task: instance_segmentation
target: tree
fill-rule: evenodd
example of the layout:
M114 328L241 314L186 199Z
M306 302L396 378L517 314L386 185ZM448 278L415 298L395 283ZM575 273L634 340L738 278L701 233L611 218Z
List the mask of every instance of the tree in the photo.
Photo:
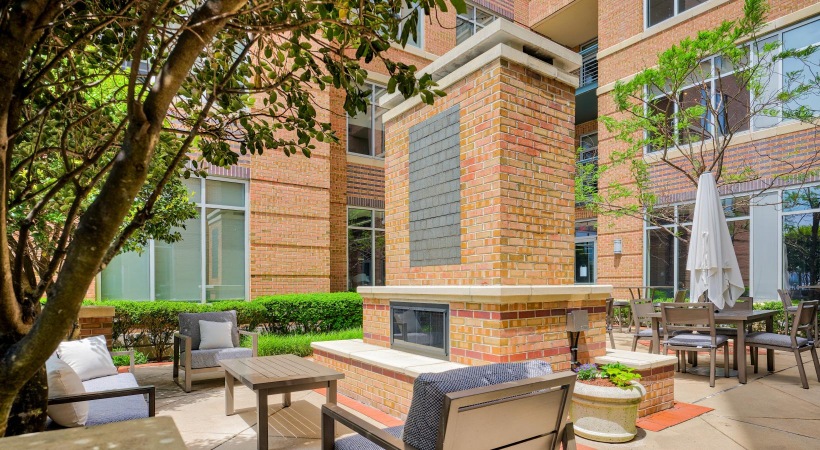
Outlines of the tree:
M608 157L596 163L580 164L576 178L576 200L596 213L639 218L654 226L675 222L661 202L668 189L679 189L652 178L652 174L664 168L669 169L687 184L696 189L699 176L706 171L712 172L721 191L731 192L742 184L754 181L761 183L756 196L785 181L800 181L816 173L820 158L816 146L797 148L785 153L769 152L769 145L752 143L742 160L730 148L738 136L750 131L750 127L765 129L791 119L816 128L819 110L816 105L820 94L820 61L814 45L801 48L785 48L778 43L761 38L769 7L764 0L745 0L743 17L733 21L725 21L715 28L684 39L658 55L657 65L640 71L630 80L617 82L611 94L616 113L599 119L616 141Z
M44 0L0 2L0 160L0 176L5 186L0 201L0 295L0 435L41 430L45 422L46 388L43 364L71 328L92 278L122 249L136 248L150 236L174 240L172 226L186 219L185 194L178 177L204 173L206 165L229 166L245 154L261 154L265 149L309 156L316 143L338 141L329 123L318 121L314 90L337 89L346 91L344 109L351 114L365 110L369 92L363 87L367 72L361 64L382 64L390 76L388 91L419 97L428 104L442 94L428 75L416 77L416 67L389 60L390 42L406 43L415 33L417 20L448 8L442 0L388 0L315 2L308 0L279 0L256 2L244 0L87 0L79 3ZM450 0L456 10L464 11L464 0ZM401 18L402 6L411 11Z

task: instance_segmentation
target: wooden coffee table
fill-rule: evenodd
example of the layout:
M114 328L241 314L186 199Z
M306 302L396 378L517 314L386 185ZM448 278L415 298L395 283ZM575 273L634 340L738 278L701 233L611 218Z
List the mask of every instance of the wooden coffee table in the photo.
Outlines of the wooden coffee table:
M276 355L276 356L241 358L220 361L220 365L225 369L225 401L226 415L234 415L234 385L236 380L257 393L257 449L268 449L268 435L267 431L268 415L268 396L274 394L284 394L284 407L290 406L292 392L322 388L326 388L326 403L335 405L337 398L337 380L344 378L344 374L294 355Z

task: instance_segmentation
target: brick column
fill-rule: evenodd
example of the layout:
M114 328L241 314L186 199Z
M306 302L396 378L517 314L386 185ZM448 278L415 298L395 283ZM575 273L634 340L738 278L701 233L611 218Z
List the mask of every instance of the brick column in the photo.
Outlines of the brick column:
M113 334L113 324L115 312L115 308L106 306L82 306L77 320L79 325L71 339L80 339L93 336L101 335L105 336L108 348L111 349L113 345L112 332Z

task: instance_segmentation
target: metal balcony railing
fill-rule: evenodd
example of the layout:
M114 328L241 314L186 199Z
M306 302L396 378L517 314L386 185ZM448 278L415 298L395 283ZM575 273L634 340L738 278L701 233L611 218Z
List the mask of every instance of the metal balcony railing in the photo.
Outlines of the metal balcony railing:
M598 44L596 43L586 46L579 52L582 57L582 63L579 74L580 80L580 88L598 82L598 63L597 58Z

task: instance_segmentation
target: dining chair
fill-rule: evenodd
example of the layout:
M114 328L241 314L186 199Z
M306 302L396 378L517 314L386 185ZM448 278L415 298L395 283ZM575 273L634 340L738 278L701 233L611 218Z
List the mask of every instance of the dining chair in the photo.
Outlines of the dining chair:
M777 291L780 299L783 306L784 314L784 321L783 323L785 332L788 334L789 330L789 326L793 320L793 316L796 312L798 307L793 301L789 293L783 290L779 289Z
M651 326L651 318L647 315L655 312L652 300L631 300L630 302L632 315L635 328L633 335L632 347L632 351L635 351L639 340L650 340L649 349L649 353L652 353L654 347L653 334ZM659 333L664 332L660 329Z
M728 336L717 334L715 324L715 307L710 301L702 303L688 303L682 304L666 303L662 305L663 341L665 354L671 349L675 351L678 358L678 365L681 372L686 372L686 353L703 349L708 349L710 354L710 387L715 387L716 359L717 350L722 347L724 351L724 376L729 378L729 369Z
M606 299L606 331L609 336L610 341L612 349L615 349L615 344L613 331L614 309L614 298L610 297Z
M757 348L764 348L768 349L793 352L795 356L802 386L805 390L809 388L801 353L805 351L810 351L812 356L818 381L820 381L820 361L818 361L817 347L820 346L820 336L818 332L818 307L820 301L816 300L809 301L805 300L798 305L788 334L781 334L765 332L750 333L746 338L746 343L755 353ZM758 363L757 358L754 362L754 372L758 373ZM799 331L805 333L806 338L798 336Z

